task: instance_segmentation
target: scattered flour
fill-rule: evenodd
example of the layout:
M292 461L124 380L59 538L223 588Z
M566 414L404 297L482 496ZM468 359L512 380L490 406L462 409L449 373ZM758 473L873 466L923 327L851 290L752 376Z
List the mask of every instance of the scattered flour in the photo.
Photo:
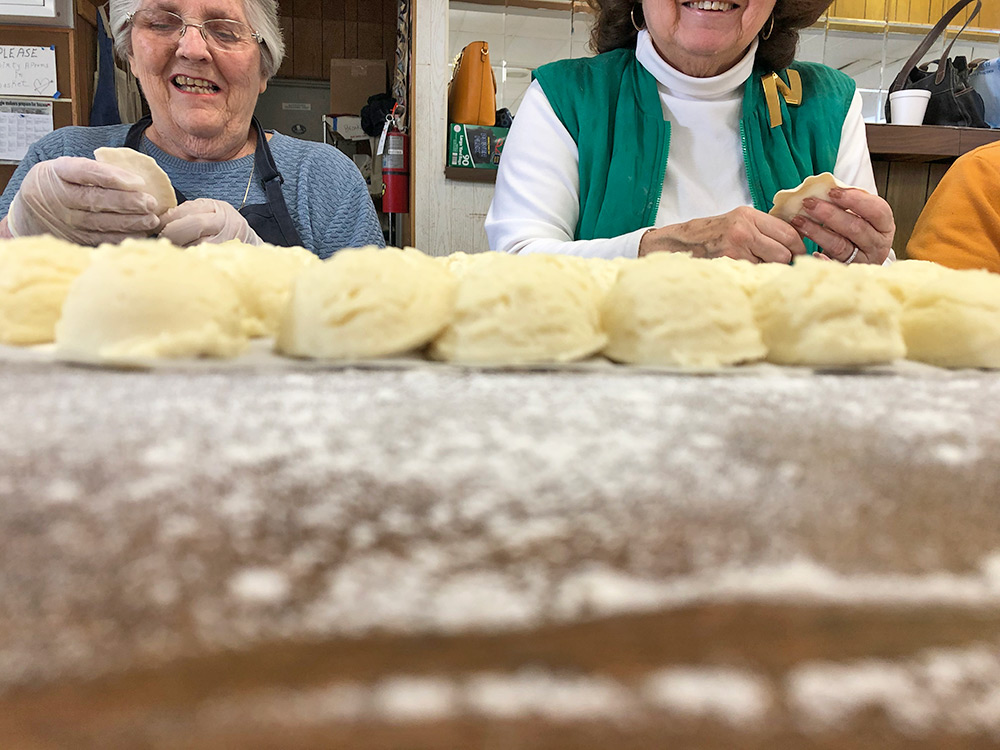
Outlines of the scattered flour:
M784 681L773 685L769 678L749 670L711 666L672 667L651 671L632 684L600 675L559 673L537 668L511 672L480 672L452 675L392 675L370 683L346 682L299 690L271 690L240 697L208 700L199 710L201 724L260 724L309 726L348 721L374 721L402 724L476 717L489 720L539 719L552 724L607 723L634 726L663 717L716 721L741 730L758 731L783 705L798 728L808 735L819 736L848 728L851 721L871 710L882 711L902 732L912 737L938 730L963 735L990 733L1000 735L1000 649L983 644L960 649L932 649L905 660L863 660L845 663L806 663L792 669Z
M933 649L906 661L864 660L845 663L809 663L796 667L787 678L788 699L805 731L822 731L844 726L868 709L880 710L905 733L920 734L934 728L964 734L988 732L1000 737L1000 647L983 645L959 649Z
M652 674L645 680L644 695L649 703L675 714L703 718L712 718L738 726L761 722L765 717L771 705L770 690L767 681L750 673L727 668L669 668Z
M988 585L994 589L1000 589L1000 552L987 556L983 561L981 567Z
M230 580L229 589L234 596L245 602L253 604L279 604L288 598L290 591L290 583L285 574L278 570L266 568L248 568L239 572Z
M457 690L453 683L445 678L400 676L387 679L374 686L372 704L374 713L378 718L391 722L434 721L452 718L457 712Z
M1000 604L1000 591L995 580L998 575L998 553L984 559L980 574L929 573L924 575L874 574L842 575L811 560L801 559L774 566L723 567L703 574L680 577L673 581L644 580L607 567L593 566L565 578L554 597L554 611L568 620L584 612L603 615L678 606L703 601L783 600L851 604L888 604L914 606L929 604L948 604L969 607Z
M978 449L972 446L962 446L954 444L943 443L934 449L935 455L941 463L952 466L972 465L980 456Z
M83 491L79 484L73 480L68 478L53 478L46 488L46 490L42 496L47 502L55 504L72 502L80 498Z
M471 712L490 717L512 719L533 716L559 723L565 723L623 719L636 710L634 695L617 681L602 677L575 675L561 676L539 670L527 670L512 675L483 673L471 677L465 685L464 692L468 708Z

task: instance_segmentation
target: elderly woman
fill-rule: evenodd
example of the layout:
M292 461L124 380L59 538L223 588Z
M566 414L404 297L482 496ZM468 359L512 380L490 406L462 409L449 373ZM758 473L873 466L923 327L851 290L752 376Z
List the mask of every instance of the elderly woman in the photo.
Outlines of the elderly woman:
M537 70L507 139L485 228L494 251L559 253L603 257L634 257L660 251L688 251L699 257L721 256L786 263L809 248L840 262L882 263L888 259L895 228L891 208L876 193L859 98L852 79L823 65L792 62L799 30L816 21L831 0L590 0L597 13L592 39L597 57L556 62ZM805 177L828 171L855 189L834 189L827 200L805 199L805 212L788 222L767 214L776 191L797 186Z
M156 233L180 245L236 239L253 244L303 245L323 258L343 247L383 243L381 229L363 179L351 160L332 147L264 131L253 115L257 98L279 66L284 53L275 0L111 0L111 22L116 50L126 57L149 103L150 115L134 125L59 129L34 143L0 199L0 237L50 234L88 246ZM169 176L178 194L179 205L158 218L152 211L155 199L142 191L142 181L126 170L92 160L95 148L126 146L151 156Z

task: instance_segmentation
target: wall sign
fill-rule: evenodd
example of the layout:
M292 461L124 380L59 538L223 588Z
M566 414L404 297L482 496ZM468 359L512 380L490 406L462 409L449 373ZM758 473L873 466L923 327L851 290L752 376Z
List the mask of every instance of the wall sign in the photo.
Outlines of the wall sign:
M0 162L5 163L16 162L23 158L29 146L39 138L53 131L52 101L6 100L0 99Z
M16 95L38 97L58 97L56 74L56 53L53 47L6 45L0 45L0 96Z

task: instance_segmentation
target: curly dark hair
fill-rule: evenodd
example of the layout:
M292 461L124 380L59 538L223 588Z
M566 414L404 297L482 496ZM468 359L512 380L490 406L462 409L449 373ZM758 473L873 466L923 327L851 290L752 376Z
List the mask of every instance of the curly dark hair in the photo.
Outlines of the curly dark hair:
M793 59L797 47L799 30L814 24L832 2L832 0L777 0L773 13L774 25L768 39L759 38L757 61L773 71L789 66ZM620 48L635 47L637 34L630 15L635 9L635 20L640 26L644 25L641 2L630 0L587 0L597 16L592 29L590 44L594 52L601 53Z

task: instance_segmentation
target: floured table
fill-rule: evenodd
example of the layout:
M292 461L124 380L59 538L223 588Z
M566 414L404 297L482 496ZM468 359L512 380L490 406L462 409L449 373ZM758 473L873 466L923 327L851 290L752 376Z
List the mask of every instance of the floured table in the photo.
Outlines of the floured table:
M114 372L27 362L0 367L0 748L12 748L688 748L986 748L1000 742L1000 375L976 372L884 375L739 374L723 377L583 372L481 373L448 369Z

